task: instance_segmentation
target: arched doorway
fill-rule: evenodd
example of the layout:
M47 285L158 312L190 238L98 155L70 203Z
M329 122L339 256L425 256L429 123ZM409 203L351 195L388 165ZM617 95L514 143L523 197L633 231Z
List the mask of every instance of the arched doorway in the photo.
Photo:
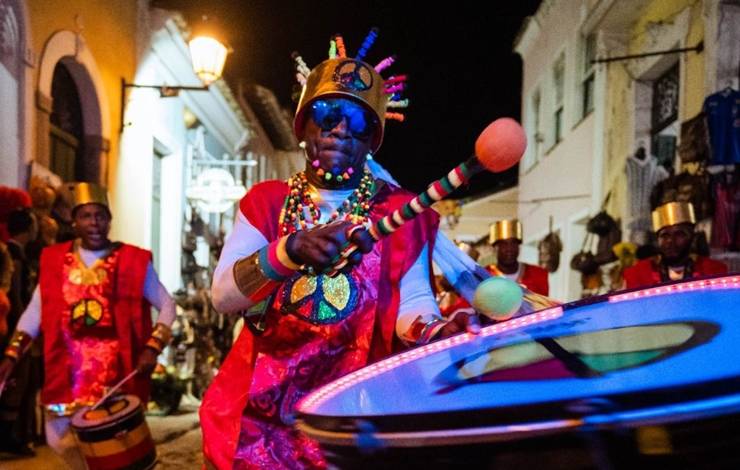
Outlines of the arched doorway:
M78 89L70 72L61 60L55 67L52 82L52 111L50 117L49 140L49 169L65 181L78 181L91 180L85 176L84 153L84 134L82 108Z
M108 111L105 92L95 61L86 45L83 37L70 31L58 31L47 40L39 65L39 81L36 95L37 121L37 140L36 159L39 164L48 168L66 181L88 181L107 184L106 168L109 146L107 136L109 132Z

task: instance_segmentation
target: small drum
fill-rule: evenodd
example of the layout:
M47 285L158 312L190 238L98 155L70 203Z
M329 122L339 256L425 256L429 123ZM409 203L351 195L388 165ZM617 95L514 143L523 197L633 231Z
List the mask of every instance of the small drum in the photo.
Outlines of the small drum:
M309 394L297 405L297 428L320 443L330 464L342 468L528 468L547 469L612 468L740 468L740 292L740 276L725 276L617 293L546 310L487 327L477 336L463 334L410 350L354 372Z
M134 395L118 395L110 398L95 410L85 407L75 413L72 419L72 426L89 470L117 470L121 469L142 470L152 468L156 462L156 449L144 417L143 407L139 398Z

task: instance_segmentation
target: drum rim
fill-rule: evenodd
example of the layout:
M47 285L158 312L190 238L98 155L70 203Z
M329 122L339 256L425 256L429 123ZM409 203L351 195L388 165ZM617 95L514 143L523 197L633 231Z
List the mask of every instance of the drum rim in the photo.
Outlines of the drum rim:
M657 295L668 295L674 292L685 293L692 291L712 290L717 288L724 289L740 289L740 273L727 273L697 277L687 280L666 282L652 286L629 289L578 300L557 306L544 309L500 324L505 325L512 322L520 323L504 329L515 331L531 325L524 319L533 318L538 322L545 320L552 320L563 317L566 311L580 307L604 303L626 301ZM317 410L323 402L334 397L338 393L338 389L346 386L337 386L342 382L352 383L357 381L357 377L361 376L360 372L389 362L406 363L412 361L414 349L428 349L434 342L427 345L394 354L374 364L366 366L341 378L320 386L298 401L294 408L296 415L310 416L318 414L312 410ZM441 349L447 349L456 343L456 336L439 341L446 344ZM489 325L483 331L499 326ZM537 320L537 316L544 317ZM307 409L312 411L303 411Z
M594 432L628 428L635 429L648 426L665 425L686 422L693 419L700 420L710 419L720 416L740 412L740 392L727 397L702 399L695 401L670 405L666 407L657 407L637 413L629 420L619 413L594 415L590 418L580 419L575 418L496 426L487 426L462 429L448 429L429 431L403 432L376 432L368 426L363 432L329 431L315 428L299 419L295 422L297 429L324 445L357 447L360 436L371 444L380 447L407 448L437 446L449 446L507 442L571 432Z
M110 415L117 416L117 419L93 424L84 424L91 423L86 421L81 426L78 422L82 420L81 416L86 412L90 410L91 406L86 406L75 412L70 421L70 425L78 435L86 435L90 433L98 433L103 431L107 434L115 428L120 428L122 424L130 425L130 421L134 420L137 426L141 422L145 422L144 411L141 401L136 395L122 395L122 397L128 400L130 408L126 408L118 415Z
M382 442L384 446L395 447L412 447L473 444L488 442L505 442L524 438L544 436L555 434L580 427L584 424L583 420L577 419L563 419L533 423L525 425L509 425L478 427L462 429L444 429L428 431L408 432L374 432L366 433L376 440ZM357 446L358 435L364 433L354 433L346 431L329 431L317 428L299 419L296 423L297 429L323 444L343 446Z
M586 416L597 414L635 412L695 401L705 400L740 393L740 376L731 376L710 381L696 382L644 390L601 394L577 399L544 401L522 405L513 405L490 408L481 408L440 412L399 414L342 416L304 413L296 410L296 419L315 429L330 432L358 432L357 425L363 422L384 433L399 433L458 429L464 427L504 426L515 424L539 423L572 419L582 419Z
M740 282L740 273L724 273L722 274L716 274L699 276L686 280L667 281L655 284L648 287L636 287L598 295L565 303L560 306L564 311L588 305L619 300L629 300L632 295L640 292L647 296L662 294L669 294L673 287L683 285L700 284L700 288L705 287L711 287L711 285L702 285L706 281L710 281L721 279L726 279L736 283ZM636 299L642 296L637 296Z
M640 407L601 409L589 414L570 411L562 407L577 404L565 400L539 403L535 405L548 407L550 412L559 412L559 416L538 414L531 404L526 410L516 406L505 410L520 419L504 422L483 422L483 418L494 414L491 409L466 410L462 412L437 412L433 413L335 417L329 416L298 414L296 418L296 427L311 438L328 445L357 445L357 436L363 434L383 441L388 447L414 447L420 445L455 445L488 442L501 442L548 435L586 428L594 430L601 429L632 428L685 421L697 418L697 408L701 411L700 419L740 411L740 377L692 384L690 391L673 388L660 389L661 393L651 398L655 400L671 395L675 400ZM730 397L734 402L719 407L714 403ZM732 393L727 393L728 381L737 387ZM615 394L593 399L615 398ZM655 394L656 390L646 391L649 396ZM388 426L404 422L409 424L398 426ZM521 419L535 416L539 419Z

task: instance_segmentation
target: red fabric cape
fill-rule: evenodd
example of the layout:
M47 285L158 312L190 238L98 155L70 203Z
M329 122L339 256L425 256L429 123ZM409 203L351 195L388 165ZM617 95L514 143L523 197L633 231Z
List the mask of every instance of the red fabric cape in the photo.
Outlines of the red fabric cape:
M248 328L244 328L205 394L200 410L200 419L203 436L204 455L211 465L219 469L231 469L238 443L241 415L247 401L255 355L251 333ZM438 221L435 211L426 211L414 220L405 224L390 236L382 240L381 270L384 274L378 292L378 302L369 362L374 362L400 350L401 344L395 334L395 325L400 299L400 280L417 259L425 243L429 244L429 260L430 264ZM280 181L267 181L254 186L240 202L240 211L270 242L278 238L278 216L288 192L287 183ZM416 195L386 183L374 197L371 219L375 221L406 203Z
M64 311L69 308L62 295L64 255L72 250L72 241L46 247L41 253L39 282L42 302L41 319L44 347L44 370L45 376L41 399L44 404L68 403L73 401L69 379L69 366L71 358L63 336L62 320ZM151 252L126 244L120 244L113 288L113 297L110 303L120 344L119 356L122 369L120 373L121 379L135 368L139 356L152 331L152 323L149 304L143 296L143 289L148 265L151 260ZM137 375L124 386L124 390L137 395L143 403L147 402L149 394L149 378Z
M624 270L625 288L631 288L648 287L662 283L660 272L654 258L639 260L636 264ZM693 273L693 277L698 277L717 274L723 274L728 272L728 267L724 263L702 256L698 256L694 262Z

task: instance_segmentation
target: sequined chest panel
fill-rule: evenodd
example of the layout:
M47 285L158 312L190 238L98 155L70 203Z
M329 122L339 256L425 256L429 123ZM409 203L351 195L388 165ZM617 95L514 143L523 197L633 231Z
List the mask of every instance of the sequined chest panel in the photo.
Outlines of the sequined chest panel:
M368 302L374 303L377 295L375 284L378 274L380 256L379 250L375 249L364 257L361 264L348 273L340 273L336 276L300 274L293 277L284 282L277 292L273 306L283 314L293 314L306 321L315 325L329 325L338 323L349 316L358 309L367 307Z
M89 266L85 265L74 250L66 254L64 260L62 293L67 306L63 318L64 325L74 334L96 331L113 330L114 326L114 321L110 303L112 296L119 251L115 250L108 255L97 260Z

